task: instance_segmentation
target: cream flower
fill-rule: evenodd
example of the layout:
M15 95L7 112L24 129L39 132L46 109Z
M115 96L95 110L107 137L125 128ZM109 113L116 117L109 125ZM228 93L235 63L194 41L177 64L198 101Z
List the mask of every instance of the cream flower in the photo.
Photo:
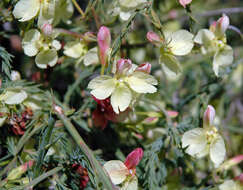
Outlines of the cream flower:
M243 185L239 184L241 183L236 181L230 180L226 180L223 184L219 185L219 190L241 190L243 189Z
M52 67L57 63L58 57L57 52L61 47L61 45L59 41L52 39L56 36L49 37L42 34L36 29L31 29L25 33L22 43L23 48L25 54L31 57L36 55L36 56L35 60L36 64L39 68L46 69L48 65Z
M225 144L223 139L218 132L217 128L212 125L215 114L215 111L213 107L209 105L204 115L204 127L202 128L197 128L190 130L185 133L184 134L182 138L182 148L186 148L186 153L194 157L199 158L203 157L209 154L211 160L214 164L216 168L223 162L226 154Z
M181 68L179 62L176 57L177 56L182 56L186 55L190 53L194 45L193 38L193 34L185 30L178 30L178 31L168 34L166 34L165 39L159 37L156 33L152 32L151 31L147 33L147 38L150 42L159 47L160 47L160 60L163 65L171 71L177 74L181 71Z
M201 45L201 52L204 54L212 55L214 57L213 60L213 69L216 76L220 75L219 74L220 67L224 67L229 65L232 64L233 60L233 50L226 42L226 37L225 32L229 24L229 18L225 15L223 15L218 21L213 23L210 27L210 30L206 29L202 29L198 31L197 35L195 37L194 42L195 42Z
M118 61L115 74L113 77L105 75L99 76L94 79L89 83L88 88L91 89L91 94L97 98L97 99L101 100L105 99L109 97L111 98L111 104L113 109L118 115L120 111L122 112L126 110L129 106L133 98L133 93L154 93L158 90L153 86L157 84L157 80L152 76L147 73L147 68L142 65L138 67L132 67L132 64L130 60L122 59ZM144 68L144 70L140 69Z

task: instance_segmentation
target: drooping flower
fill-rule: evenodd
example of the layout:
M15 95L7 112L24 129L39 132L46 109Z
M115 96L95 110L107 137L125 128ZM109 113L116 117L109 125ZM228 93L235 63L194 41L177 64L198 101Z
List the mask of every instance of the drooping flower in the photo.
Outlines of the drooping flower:
M186 153L187 153L192 156L197 158L201 158L209 154L211 160L214 164L216 168L223 162L226 154L225 144L223 139L219 133L217 128L213 126L213 122L215 114L215 111L213 107L209 105L207 109L204 114L204 124L203 128L195 128L184 133L182 139L182 148L186 148Z
M41 33L36 29L31 29L25 33L22 43L23 48L25 54L31 57L36 56L35 60L36 64L39 68L46 69L48 65L49 66L52 67L57 63L58 57L57 52L61 47L61 45L59 41L55 40L56 34L51 35L51 37L49 36L44 35Z
M227 41L225 33L229 25L229 20L228 16L224 14L221 18L219 18L217 22L212 22L214 23L210 26L210 30L206 29L202 29L198 31L197 35L195 36L194 41L195 42L201 45L201 50L202 54L206 54L214 57L213 60L213 69L216 76L220 75L219 74L220 68L223 68L232 64L233 60L233 50L231 46L227 45Z
M129 111L129 109L125 110L125 111L118 114L115 113L112 107L110 102L110 98L109 98L102 100L98 100L97 98L93 97L96 102L97 102L97 106L95 110L94 110L92 114L92 118L94 123L94 126L98 127L102 127L100 128L103 129L107 126L108 122L108 121L117 122L124 120L127 115Z
M179 30L177 31L169 34L165 33L165 39L164 39L155 33L151 31L147 33L147 39L152 43L158 47L160 48L160 60L163 65L164 66L173 72L177 74L181 71L181 68L179 62L176 57L177 56L182 56L186 55L190 53L194 45L193 38L193 34L185 30Z
M137 190L138 188L138 181L136 175L136 167L139 163L141 160L143 156L143 151L141 148L137 148L134 150L127 156L125 161L124 162L117 160L113 160L109 161L104 164L104 168L108 174L113 184L114 183L116 185L122 184L121 190Z
M147 66L142 65L137 67L138 66L133 65L129 59L119 59L116 65L116 71L113 77L106 75L102 75L95 78L88 84L88 88L91 89L91 94L99 100L103 100L110 97L111 105L115 113L120 114L118 113L126 110L132 102L134 93L138 94L145 93L154 93L158 90L153 86L157 84L157 80L152 76L147 73ZM145 70L140 70L143 66Z

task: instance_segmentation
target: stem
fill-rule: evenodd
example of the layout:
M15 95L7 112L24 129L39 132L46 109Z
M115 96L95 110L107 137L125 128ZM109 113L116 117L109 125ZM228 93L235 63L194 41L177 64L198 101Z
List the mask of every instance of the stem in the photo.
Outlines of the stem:
M99 178L99 180L103 183L105 188L108 190L114 190L116 189L108 177L105 173L99 162L96 159L94 155L87 145L86 144L75 128L68 118L64 115L59 113L57 113L58 118L62 121L67 130L71 135L75 141L87 157L95 173Z
M72 1L74 5L81 15L83 19L85 16L85 14L84 13L77 2L75 1L77 0L72 0Z
M104 75L105 67L106 66L102 64L100 75Z

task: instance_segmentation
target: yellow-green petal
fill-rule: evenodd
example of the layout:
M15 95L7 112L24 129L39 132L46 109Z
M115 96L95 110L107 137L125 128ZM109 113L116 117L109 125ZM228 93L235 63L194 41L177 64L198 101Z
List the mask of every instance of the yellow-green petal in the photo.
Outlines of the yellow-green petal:
M224 161L226 153L226 150L223 138L219 135L218 136L210 145L210 158L214 164L216 168Z
M67 56L74 58L78 58L84 55L87 51L87 47L83 44L78 41L74 41L76 42L68 42L64 47L64 54Z
M118 114L119 114L119 111L124 111L128 108L130 104L132 99L132 95L131 91L125 84L121 83L120 82L113 93L112 92L111 99L111 104L114 111L115 112Z
M43 0L45 1L42 1L40 8L40 13L38 19L38 27L41 28L44 24L48 23L51 24L54 18L55 8L55 0L47 0L49 1Z
M206 135L204 129L200 128L196 128L191 130L190 130L184 133L182 139L182 148L186 148L187 146L186 153L187 153L192 156L197 157L198 155L200 156L201 151L205 151L206 146L207 144L207 140ZM206 155L205 153L202 155Z
M39 31L35 29L30 29L32 30L27 31L24 36L22 43L23 49L24 49L24 53L29 56L34 56L38 53L39 49L39 47L38 43L41 37L41 35Z
M7 115L2 115L4 116L0 117L0 128L2 126L7 118ZM8 109L5 107L1 107L0 110L1 113L8 113Z
M174 55L167 53L161 53L160 57L160 61L167 69L176 74L180 73L182 69L181 68L180 64L178 60Z
M13 12L14 17L18 19L19 19L20 23L21 22L27 21L31 19L37 15L40 8L40 0L20 0L15 6Z
M206 46L210 45L212 40L215 38L215 37L214 33L207 29L201 29L201 31L200 29L194 39L194 43L195 42L199 44L202 44Z
M129 9L134 8L140 5L141 4L146 2L146 0L119 0L119 4L124 8L128 8Z
M91 49L83 56L83 62L85 66L93 65L94 64L98 64L99 62L98 53L98 49L99 48L95 47Z
M219 185L219 190L242 190L242 186L241 188L240 185L236 184L237 183L232 180L226 180L223 184Z
M157 84L157 80L153 77L147 74L143 73L135 72L134 75L130 76L126 78L126 82L128 83L131 89L138 93L155 93L157 91L156 87L152 86ZM144 78L141 77L143 76Z
M121 190L137 190L138 188L138 180L136 176L134 176L128 180L122 185Z
M215 73L216 76L218 76L220 67L228 66L228 65L232 64L233 60L233 50L230 46L226 45L223 49L215 53L217 54L214 55L213 64L213 69Z
M118 160L113 160L106 162L103 167L104 167L104 168L108 174L113 184L117 185L123 182L126 178L129 173L128 169L127 168L124 164L124 163Z
M2 94L0 96L0 101L4 101L5 103L10 105L19 104L23 102L28 96L26 92L23 90L17 89L13 89L15 90L7 90Z
M112 93L115 89L117 81L109 76L100 76L98 77L97 77L91 81L90 82L88 85L88 88L93 90L90 93L98 99L102 100L108 98Z
M37 66L42 69L46 69L48 65L52 67L57 63L58 58L56 50L52 49L50 49L48 50L42 51L36 56L35 61Z
M169 47L171 51L174 55L180 56L189 54L191 51L194 45L193 38L193 34L185 30L180 30L178 31L172 33L172 34L167 40L169 44Z

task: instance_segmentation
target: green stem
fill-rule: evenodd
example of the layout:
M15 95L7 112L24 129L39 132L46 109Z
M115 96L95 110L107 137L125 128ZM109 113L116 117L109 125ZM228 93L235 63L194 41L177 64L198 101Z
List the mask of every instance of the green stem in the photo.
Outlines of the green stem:
M105 69L105 65L102 64L100 75L104 75Z
M72 1L74 5L81 15L83 19L85 16L85 14L84 13L77 2L75 1L77 0L72 0Z
M101 182L104 184L105 189L110 190L114 190L116 189L112 183L109 178L105 173L102 167L98 161L96 159L94 155L87 145L86 144L75 128L68 118L65 115L57 113L58 118L61 120L68 131L74 139L75 141L87 157L88 158L93 169L96 174Z

